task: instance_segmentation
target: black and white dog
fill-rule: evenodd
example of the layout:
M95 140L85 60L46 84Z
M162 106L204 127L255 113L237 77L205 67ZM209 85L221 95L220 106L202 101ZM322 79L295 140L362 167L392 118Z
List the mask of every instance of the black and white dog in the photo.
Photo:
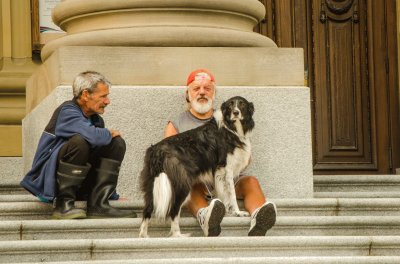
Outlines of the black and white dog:
M145 203L139 237L147 237L148 225L153 211L156 218L165 220L167 216L171 218L171 236L186 236L180 233L179 221L181 208L185 201L189 199L191 187L196 183L201 182L215 185L216 194L223 202L228 214L238 216L249 216L247 212L239 210L236 198L234 181L248 164L250 160L251 150L249 135L254 127L253 115L254 111L254 105L242 97L236 96L223 103L220 110L216 111L210 121L199 127L165 139L147 149L144 162L144 167L140 175L141 185Z

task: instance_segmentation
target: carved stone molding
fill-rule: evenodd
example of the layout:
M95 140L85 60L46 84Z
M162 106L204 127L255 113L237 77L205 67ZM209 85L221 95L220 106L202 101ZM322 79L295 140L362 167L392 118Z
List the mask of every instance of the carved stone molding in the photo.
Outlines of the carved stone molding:
M94 0L90 1L72 0L67 0L61 2L53 11L53 19L55 23L67 32L66 36L48 43L42 50L42 59L46 60L59 46L156 46L172 47L176 46L203 47L217 46L224 47L259 47L276 46L272 40L253 31L254 26L265 17L265 7L257 0L224 0L214 1L160 0L134 0L130 1L118 0L111 1L107 0Z

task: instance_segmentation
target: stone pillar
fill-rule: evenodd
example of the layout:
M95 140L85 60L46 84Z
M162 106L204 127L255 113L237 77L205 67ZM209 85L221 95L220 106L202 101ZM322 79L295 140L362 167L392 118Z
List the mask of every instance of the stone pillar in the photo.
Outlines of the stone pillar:
M304 87L304 71L303 54L301 49L278 48L272 40L253 31L253 27L264 17L265 7L257 0L205 0L199 1L177 0L93 0L89 1L64 0L54 9L53 21L68 33L63 37L50 42L42 50L43 64L38 72L29 79L27 99L28 114L24 121L24 150L25 170L29 169L38 140L54 109L63 101L71 98L71 82L80 71L93 70L101 72L113 83L111 103L104 116L108 126L120 129L127 143L127 153L122 167L118 190L123 196L141 200L138 181L146 148L162 139L164 126L185 104L184 96L185 82L188 73L195 68L208 68L215 74L218 86L217 91L218 97L216 107L223 101L234 95L242 95L255 103L256 130L254 134L254 164L250 173L258 177L268 197L283 198L290 197L311 198L313 194L310 99L308 87Z
M32 74L36 67L32 61L31 54L31 31L30 8L30 0L24 0L13 1L9 0L4 0L0 2L0 100L0 156L22 156L22 150L21 141L22 143L21 121L25 114L25 84L27 80Z
M11 29L12 51L12 59L22 59L31 58L32 54L31 41L31 25L30 4L30 0L21 0L17 1L11 1Z

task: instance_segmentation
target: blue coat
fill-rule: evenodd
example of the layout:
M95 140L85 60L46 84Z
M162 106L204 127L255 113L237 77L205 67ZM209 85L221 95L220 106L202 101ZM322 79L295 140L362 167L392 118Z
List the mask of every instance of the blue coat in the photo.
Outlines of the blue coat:
M21 182L20 185L43 201L49 202L53 200L57 193L56 171L58 162L58 154L61 147L74 135L79 134L93 147L108 145L112 139L111 133L105 128L103 119L97 114L93 115L89 118L84 115L80 107L74 99L63 103L55 110L48 124L42 134L35 154L31 170L26 175Z

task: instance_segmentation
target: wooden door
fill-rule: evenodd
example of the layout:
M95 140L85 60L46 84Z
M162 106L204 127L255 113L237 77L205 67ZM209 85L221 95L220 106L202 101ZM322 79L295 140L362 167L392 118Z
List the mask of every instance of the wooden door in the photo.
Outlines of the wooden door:
M395 168L400 167L399 140L399 116L397 68L396 11L395 0L262 0L267 10L266 18L256 30L270 37L281 47L300 47L304 48L305 64L305 76L311 91L313 130L313 162L315 174L386 174L393 173Z

